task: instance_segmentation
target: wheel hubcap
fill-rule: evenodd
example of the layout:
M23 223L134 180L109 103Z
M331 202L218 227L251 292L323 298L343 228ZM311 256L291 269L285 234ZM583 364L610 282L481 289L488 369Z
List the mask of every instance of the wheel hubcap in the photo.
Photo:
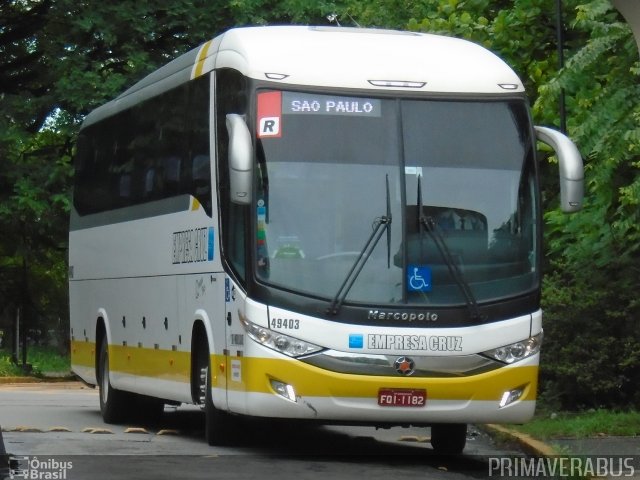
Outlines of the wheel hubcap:
M203 367L200 372L200 378L199 401L200 405L204 407L206 404L206 394L208 374L208 367Z

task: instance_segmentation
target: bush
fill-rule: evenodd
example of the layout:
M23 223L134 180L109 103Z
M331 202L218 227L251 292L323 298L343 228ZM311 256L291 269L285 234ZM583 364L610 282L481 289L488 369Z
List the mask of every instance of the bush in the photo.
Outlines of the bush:
M640 327L637 322L638 312L637 292L629 285L628 268L608 268L589 271L572 268L563 268L546 277L543 289L543 299L545 339L541 364L541 400L552 408L577 409L588 407L637 407L640 402L640 393L637 388L640 381ZM574 275L569 279L568 272Z

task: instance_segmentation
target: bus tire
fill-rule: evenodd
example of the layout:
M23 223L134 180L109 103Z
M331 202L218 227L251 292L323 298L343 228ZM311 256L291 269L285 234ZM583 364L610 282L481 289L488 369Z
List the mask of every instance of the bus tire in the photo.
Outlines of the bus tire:
M213 402L211 392L212 381L211 368L211 363L208 348L206 348L206 358L200 366L200 383L201 405L203 405L205 416L205 437L207 442L210 446L223 445L230 443L232 430L231 425L231 420L229 414L217 408Z
M98 381L99 389L100 409L104 422L110 424L119 423L125 420L129 405L127 393L116 389L111 386L110 379L108 344L106 336L101 343L98 367Z
M465 447L466 444L467 424L436 424L431 426L431 444L435 452L439 454L452 455L456 455L461 454Z

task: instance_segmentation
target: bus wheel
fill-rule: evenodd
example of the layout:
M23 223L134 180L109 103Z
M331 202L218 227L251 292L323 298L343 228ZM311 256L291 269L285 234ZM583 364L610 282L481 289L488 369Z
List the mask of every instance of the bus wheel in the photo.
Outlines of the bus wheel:
M461 454L466 444L467 424L436 424L431 426L431 444L436 453L450 455L456 455Z
M98 372L98 376L100 408L103 419L106 423L117 423L121 422L125 419L128 405L126 392L118 390L112 387L110 381L109 358L107 341L106 337L102 340L99 358Z
M211 392L211 376L209 355L207 355L206 366L201 366L200 371L200 386L199 390L200 396L200 404L203 408L205 413L205 436L208 444L212 446L219 445L223 445L229 443L231 433L230 418L228 414L215 407L213 403Z

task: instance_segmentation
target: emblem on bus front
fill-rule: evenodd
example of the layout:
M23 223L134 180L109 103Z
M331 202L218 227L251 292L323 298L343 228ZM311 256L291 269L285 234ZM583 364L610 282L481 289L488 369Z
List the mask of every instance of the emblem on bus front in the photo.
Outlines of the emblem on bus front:
M408 376L412 375L415 371L415 364L414 360L409 357L404 357L404 356L396 359L394 363L394 367L397 373L404 376Z
M412 322L417 321L421 322L426 321L437 321L439 317L437 313L428 311L419 313L413 312L389 311L369 309L367 320L400 320Z

